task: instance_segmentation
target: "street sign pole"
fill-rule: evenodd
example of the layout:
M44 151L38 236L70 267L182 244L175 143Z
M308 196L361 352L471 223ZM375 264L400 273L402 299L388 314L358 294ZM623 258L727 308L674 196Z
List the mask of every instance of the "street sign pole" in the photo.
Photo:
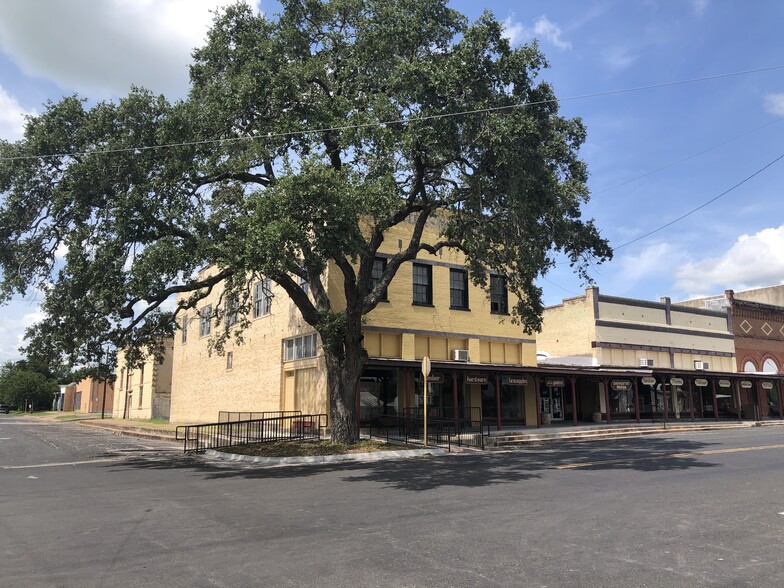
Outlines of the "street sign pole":
M424 382L423 387L424 405L423 409L424 421L424 429L423 442L425 449L427 446L427 424L428 402L428 389L429 385L428 380L431 370L431 363L429 357L425 356L422 360L422 366L423 380Z

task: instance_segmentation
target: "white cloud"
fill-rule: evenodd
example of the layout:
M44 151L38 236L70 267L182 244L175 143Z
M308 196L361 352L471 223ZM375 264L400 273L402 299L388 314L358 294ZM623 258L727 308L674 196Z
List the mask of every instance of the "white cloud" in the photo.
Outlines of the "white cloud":
M512 17L505 19L503 23L503 30L505 35L513 45L536 38L543 40L562 50L571 49L571 43L562 39L562 32L559 26L542 15L534 24L532 28L527 27L519 21L514 21Z
M692 5L694 11L697 16L701 17L704 13L708 6L711 0L693 0Z
M675 271L675 287L688 293L708 291L719 292L729 289L741 290L784 283L784 225L777 228L766 228L753 235L741 235L728 251L719 257L709 258L684 264Z
M772 94L765 95L765 110L769 113L779 116L784 116L784 93L776 93Z
M4 139L13 141L21 138L23 134L25 121L25 116L35 114L34 112L26 110L0 85L0 139Z
M44 315L39 308L35 297L32 301L12 301L0 311L0 364L21 359L23 355L18 351L24 342L24 334L27 328L43 319Z
M636 61L637 56L632 54L629 50L623 47L616 46L605 49L602 55L603 61L610 69L617 70L625 69L631 65Z
M561 38L561 29L555 24L550 21L543 15L535 24L533 29L534 35L540 38L544 38L557 48L564 50L571 49L571 44Z
M642 280L658 274L672 263L673 253L673 247L668 243L663 242L661 243L655 243L646 247L636 255L625 255L619 259L621 270L618 274L627 288Z
M211 10L230 4L233 0L71 0L67 2L33 2L29 0L3 0L0 4L0 48L27 75L51 80L65 90L88 94L92 98L125 95L133 83L172 96L182 96L187 88L190 54L193 48L202 45L213 17Z

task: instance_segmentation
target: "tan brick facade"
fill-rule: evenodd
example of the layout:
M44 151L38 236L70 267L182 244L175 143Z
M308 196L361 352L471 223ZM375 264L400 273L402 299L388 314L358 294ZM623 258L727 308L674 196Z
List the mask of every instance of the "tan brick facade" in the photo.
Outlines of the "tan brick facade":
M120 350L117 355L117 381L115 387L114 409L112 414L114 418L143 419L155 418L168 420L170 408L172 383L173 349L173 342L170 338L165 344L162 361L158 362L154 357L148 356L141 366L130 368L126 365L125 352Z

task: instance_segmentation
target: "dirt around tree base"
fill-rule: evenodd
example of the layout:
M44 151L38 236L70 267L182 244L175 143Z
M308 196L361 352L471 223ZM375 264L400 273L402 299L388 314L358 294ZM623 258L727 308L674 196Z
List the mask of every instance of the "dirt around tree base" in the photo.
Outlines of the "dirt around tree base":
M406 449L409 447L372 440L361 440L353 445L336 443L326 440L320 441L294 441L259 443L229 447L219 450L223 452L244 455L268 457L283 457L316 456L379 452Z

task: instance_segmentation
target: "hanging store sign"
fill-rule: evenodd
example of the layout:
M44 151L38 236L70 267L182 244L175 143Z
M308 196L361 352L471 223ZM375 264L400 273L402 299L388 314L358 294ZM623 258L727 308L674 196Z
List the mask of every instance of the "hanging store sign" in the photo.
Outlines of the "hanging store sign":
M741 388L747 389L751 389L753 386L751 381L743 380L745 381L741 381L740 384Z
M488 377L485 375L477 375L467 374L465 377L465 384L488 384Z
M506 376L502 376L502 384L504 385L523 386L527 386L528 382L526 377L522 376L515 376L510 375Z
M617 391L628 391L632 389L632 382L628 380L611 380L611 386L612 390Z
M684 380L681 378L673 377L675 378L670 378L670 384L674 386L681 386L684 384Z
M563 378L545 378L545 385L549 387L564 387L565 382Z
M770 390L773 389L773 383L768 381L763 381L761 384L762 388L766 390Z
M653 377L647 376L649 377L645 377L641 378L641 380L642 384L651 386L656 384L656 379Z
M432 374L427 377L427 381L428 383L439 384L443 384L444 382L444 374L442 373L430 373Z
M724 388L730 388L732 383L728 380L724 379L719 379L718 382L719 387Z
M696 387L704 387L708 386L708 380L703 378L696 378L694 382Z

